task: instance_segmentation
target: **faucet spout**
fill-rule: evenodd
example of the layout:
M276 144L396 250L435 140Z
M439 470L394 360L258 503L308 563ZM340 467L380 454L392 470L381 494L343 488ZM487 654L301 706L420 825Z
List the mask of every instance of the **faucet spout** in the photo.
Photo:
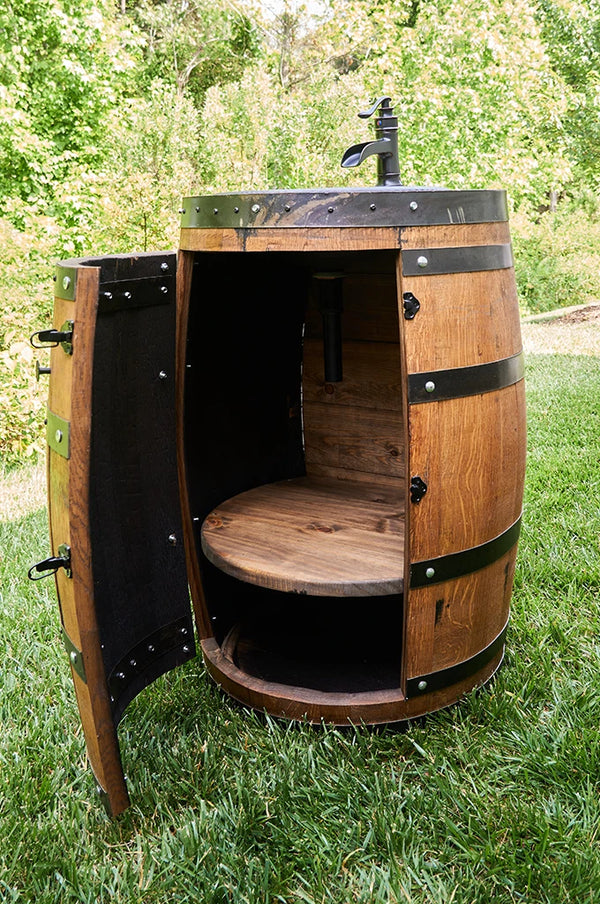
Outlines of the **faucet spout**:
M347 149L344 154L341 162L341 166L347 168L358 166L368 157L376 154L387 155L392 154L391 141L388 137L378 139L357 144Z
M381 108L376 120L376 139L358 144L347 149L342 158L341 165L346 168L358 166L369 156L377 155L378 186L397 185L401 184L399 169L398 136L398 119L394 117L389 97L383 97L376 100L369 110L363 111L358 115L362 118L369 118L380 106Z

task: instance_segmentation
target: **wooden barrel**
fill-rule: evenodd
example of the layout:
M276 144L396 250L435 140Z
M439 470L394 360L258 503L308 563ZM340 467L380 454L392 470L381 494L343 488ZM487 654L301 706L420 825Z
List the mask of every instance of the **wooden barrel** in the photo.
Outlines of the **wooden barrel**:
M521 513L525 458L525 418L520 329L504 192L455 192L391 188L223 195L185 201L179 254L118 255L64 262L57 267L53 327L35 334L37 347L52 346L47 428L51 556L31 568L31 576L56 573L62 630L97 788L114 814L129 805L116 728L127 705L149 682L195 655L188 582L206 663L211 676L238 701L277 716L338 724L400 721L446 706L493 675L503 656Z
M241 702L277 715L338 723L399 721L448 705L492 675L502 660L521 514L525 460L525 415L520 325L504 193L389 189L223 195L185 201L179 266L181 375L180 460L188 507L188 559L206 663L215 680ZM219 306L206 302L206 284L219 285ZM238 368L223 352L227 345L243 357ZM214 385L218 370L227 372L224 388ZM228 338L215 353L215 334ZM211 436L211 453L201 438ZM272 387L281 377L282 393Z

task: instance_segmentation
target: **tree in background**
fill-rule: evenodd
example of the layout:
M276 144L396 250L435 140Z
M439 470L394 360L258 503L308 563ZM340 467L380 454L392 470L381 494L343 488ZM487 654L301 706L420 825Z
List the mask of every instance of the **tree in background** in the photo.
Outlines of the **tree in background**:
M159 94L173 112L183 103L186 117L169 121L181 136L164 136L161 168L153 161L151 182L160 194L161 179L179 178L179 169L168 154L183 154L182 167L194 166L199 188L287 187L320 183L373 182L372 165L350 174L338 170L343 147L366 134L352 116L374 94L389 93L397 104L404 182L479 187L503 184L516 204L539 208L576 180L595 190L597 177L600 14L598 0L410 0L321 0L318 16L292 0L284 0L273 15L262 13L257 0L129 0L116 5L104 0L17 0L0 14L0 111L5 123L0 140L0 206L18 223L19 200L57 217L69 232L72 252L82 249L95 215L97 192L107 192L105 174L111 174L115 193L121 188L132 198L131 180L143 183L148 173L139 151L144 129L156 144L161 116L153 126L148 103ZM159 233L145 203L146 242Z
M51 202L56 184L70 177L74 169L97 167L103 155L104 116L117 102L119 92L125 91L135 62L135 39L129 30L118 27L108 0L62 0L14 0L0 7L0 115L3 125L0 141L0 211L6 210L6 199L18 198L32 205Z
M597 190L599 186L600 162L600 2L596 0L538 0L535 9L536 18L541 27L541 33L554 69L569 88L571 101L564 119L568 152L580 181L584 184Z
M210 0L141 0L130 4L130 15L144 36L143 61L139 74L141 84L158 78L176 86L178 94L189 93L197 104L201 105L205 91L212 85L226 83L240 78L245 68L260 52L260 40L252 15L255 11L252 3L217 2Z
M94 187L96 222L94 226L94 249L105 252L127 252L133 249L146 250L177 246L179 211L182 195L200 191L198 176L200 170L201 148L199 137L199 118L191 98L178 93L174 86L156 79L150 84L145 99L133 98L127 105L114 110L108 120L107 148L109 163L95 176ZM115 172L119 174L118 183L113 180Z

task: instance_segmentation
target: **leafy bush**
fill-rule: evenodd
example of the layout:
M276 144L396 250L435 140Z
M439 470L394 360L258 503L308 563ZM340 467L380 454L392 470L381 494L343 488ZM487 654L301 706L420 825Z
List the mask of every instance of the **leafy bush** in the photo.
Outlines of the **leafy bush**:
M177 92L174 87L159 79L150 85L145 98L132 98L111 114L107 137L108 161L94 181L98 203L93 224L87 234L88 241L94 240L94 252L124 252L178 247L179 213L182 196L195 193L200 187L197 175L201 153L199 138L199 114L190 98Z
M55 186L68 178L72 168L97 166L101 158L106 113L117 103L117 90L126 91L133 62L131 50L135 42L129 30L119 26L106 0L60 0L14 0L0 6L0 114L4 126L0 140L0 211L6 215L5 198L18 197L31 204L52 201Z
M43 424L48 383L35 381L34 366L37 356L43 364L46 353L33 351L29 343L29 336L34 330L50 327L52 298L51 266L57 226L52 219L38 217L27 222L25 231L20 231L5 219L0 219L0 296L2 300L2 319L0 323L0 370L4 372L0 385L0 455L3 465L10 467L26 459L34 459L44 447Z
M150 85L145 98L136 97L123 102L107 119L107 131L104 139L106 158L102 166L92 171L73 169L71 177L55 187L54 211L61 224L60 256L81 256L103 253L122 253L173 248L178 245L179 214L182 196L194 193L199 187L197 177L200 152L198 134L199 114L190 99L177 93L175 88L159 80Z
M515 268L521 308L525 314L534 314L600 299L600 220L579 208L573 208L565 203L554 213L543 213L536 221L523 214L515 214L510 221L515 261Z
M368 164L359 172L349 173L340 167L341 156L346 147L361 139L360 123L344 111L357 111L364 101L362 82L350 78L342 82L327 80L312 85L310 102L307 96L296 92L287 94L276 84L265 64L247 70L239 84L210 89L207 93L202 119L202 172L204 184L215 191L331 186L360 182L361 177L372 183L373 177Z

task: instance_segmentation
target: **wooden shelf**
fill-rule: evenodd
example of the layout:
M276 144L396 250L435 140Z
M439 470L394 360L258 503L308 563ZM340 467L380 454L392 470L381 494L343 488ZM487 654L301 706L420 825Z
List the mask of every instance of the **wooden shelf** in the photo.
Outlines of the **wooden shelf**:
M328 694L354 694L393 691L396 699L402 696L400 688L400 648L401 630L396 633L394 621L389 625L386 638L381 637L381 625L366 624L363 619L356 619L351 625L338 622L315 631L315 621L304 622L298 618L292 631L285 619L255 619L249 616L245 621L236 624L225 638L221 647L224 657L242 673L254 680Z
M322 596L369 596L401 593L403 589L404 537L405 530L403 485L388 486L367 482L304 477L262 486L241 494L222 503L206 518L202 527L202 547L207 559L226 573L244 581L276 590Z

